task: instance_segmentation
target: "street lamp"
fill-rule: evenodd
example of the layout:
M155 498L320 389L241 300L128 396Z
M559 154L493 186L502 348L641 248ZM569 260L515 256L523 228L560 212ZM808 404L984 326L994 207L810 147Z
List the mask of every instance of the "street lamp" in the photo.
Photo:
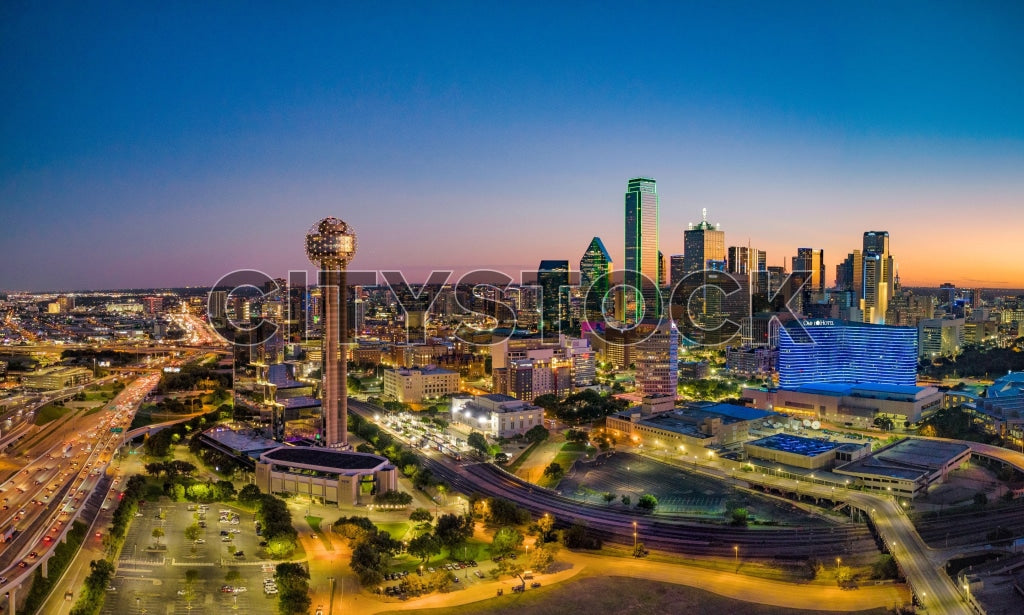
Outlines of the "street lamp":
M636 552L638 541L638 535L637 522L633 520L634 533L633 531L634 541L634 555Z
M839 557L836 558L837 568L837 579L838 579L840 571L840 568L841 558Z
M738 567L738 545L734 545L734 548L735 562Z
M327 578L330 584L330 592L329 611L329 615L333 615L333 600L335 584L335 577L332 576Z

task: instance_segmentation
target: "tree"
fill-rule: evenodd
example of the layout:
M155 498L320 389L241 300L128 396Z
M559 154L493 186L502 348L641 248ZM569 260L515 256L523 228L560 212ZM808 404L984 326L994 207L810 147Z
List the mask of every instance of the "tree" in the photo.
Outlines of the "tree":
M554 562L559 546L557 543L549 543L538 547L530 552L529 565L532 570L542 573L546 573Z
M541 542L549 542L553 540L555 517L549 514L545 514L539 518L536 524L538 531L538 536Z
M529 521L529 512L519 507L514 503L503 498L494 497L487 500L487 521L492 524L498 526L517 525Z
M621 496L621 503L625 506L630 506L631 500L630 496L627 494L625 494Z
M563 534L563 543L567 548L574 549L600 549L602 544L600 539L590 533L586 525L580 522L575 522Z
M735 508L730 513L731 520L729 524L739 527L746 527L748 524L748 512L746 508Z
M543 470L543 475L552 479L553 480L557 480L561 479L564 475L564 470L561 465L557 462L552 462Z
M616 499L616 495L612 492L608 492L603 495L603 497L604 501L609 504L615 500Z
M524 437L527 441L535 443L544 441L548 439L550 434L548 430L541 425L536 425L527 431L524 435Z
M442 546L440 540L432 533L425 533L411 540L408 545L408 552L413 555L420 558L422 562L425 562L433 556L440 553Z
M409 517L410 521L421 523L429 523L433 521L433 517L429 510L422 508L417 508L411 512Z
M436 523L435 533L440 542L451 551L471 536L473 532L473 527L471 519L465 516L450 514L444 514L439 517Z
M159 546L160 540L165 534L164 530L159 527L155 527L152 531L151 535L156 541Z
M374 503L378 505L397 506L407 506L412 503L412 496L409 494L404 492L393 490L389 490L374 496Z
M503 556L512 553L523 544L524 538L522 534L515 528L511 527L502 527L493 536L491 547L491 553Z
M467 445L471 448L477 451L482 455L487 455L489 450L489 446L484 435L480 432L472 431L467 438Z
M565 436L566 441L571 442L582 443L588 441L589 437L586 431L570 429L566 431Z
M197 523L193 523L185 528L184 533L186 539L190 541L194 541L200 538L201 534L201 528Z
M650 494L643 494L638 500L637 504L637 508L647 511L653 511L656 507L658 503L656 497Z
M238 493L238 501L244 503L254 503L261 497L261 490L254 484L246 484Z

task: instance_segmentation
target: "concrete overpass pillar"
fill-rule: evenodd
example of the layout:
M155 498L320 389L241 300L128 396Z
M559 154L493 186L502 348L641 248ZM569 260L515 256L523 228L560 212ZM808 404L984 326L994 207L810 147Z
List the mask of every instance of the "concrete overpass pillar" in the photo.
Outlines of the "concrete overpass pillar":
M42 577L44 578L48 578L48 565L49 557L45 557L41 563Z
M15 615L16 603L16 588L12 587L9 590L9 598L8 611L11 615Z

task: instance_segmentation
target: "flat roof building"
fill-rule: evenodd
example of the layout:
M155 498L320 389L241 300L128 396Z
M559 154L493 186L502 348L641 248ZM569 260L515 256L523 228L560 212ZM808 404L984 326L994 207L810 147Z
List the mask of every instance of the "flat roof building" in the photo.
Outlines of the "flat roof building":
M86 383L93 379L93 373L91 369L80 367L70 367L54 366L27 373L22 376L22 383L25 388L37 390L56 390Z
M864 429L872 427L876 418L880 417L890 419L895 423L915 423L942 407L944 394L935 387L905 386L875 383L846 384L830 383L810 383L790 388L743 388L742 398L754 407L805 418Z
M306 495L330 503L349 506L371 502L372 495L398 489L397 470L385 457L364 453L341 451L325 448L282 446L260 454L255 470L257 486L266 493L289 493Z
M870 453L870 443L860 444L845 443L824 439L802 437L783 433L779 433L745 443L744 448L747 457L769 461L795 467L814 470L832 468L837 462L843 463L862 458Z
M479 396L453 395L451 407L451 422L462 424L493 438L509 438L526 433L530 429L538 425L543 425L544 410L540 407L504 394L493 393Z
M855 477L857 486L881 492L890 493L895 497L913 498L925 493L929 485L946 477L949 471L958 467L970 459L971 449L967 444L912 438L907 438L882 448L870 455L834 469L834 473Z
M645 398L643 405L606 417L606 430L617 436L655 450L663 449L672 453L682 453L710 447L721 447L745 441L749 437L750 424L775 414L751 408L712 402L699 402L677 409L671 401L667 408L657 402L659 398Z
M385 370L383 374L383 391L386 398L392 399L405 403L421 403L424 399L444 397L459 392L459 374L454 371L430 365L424 367L416 367L409 369L402 368Z

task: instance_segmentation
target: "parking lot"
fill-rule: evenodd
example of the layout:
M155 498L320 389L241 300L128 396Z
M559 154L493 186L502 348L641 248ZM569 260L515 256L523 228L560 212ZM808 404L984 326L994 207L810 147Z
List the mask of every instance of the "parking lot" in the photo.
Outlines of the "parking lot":
M256 536L253 515L227 505L213 503L203 515L192 503L146 502L130 526L114 579L102 612L111 615L154 613L164 614L211 613L226 609L255 613L277 613L277 596L264 593L264 579L272 577L274 562L261 559L260 537ZM207 526L200 529L200 537L195 543L185 538L185 529L196 521L198 515ZM196 578L189 596L186 579L189 571L194 569ZM152 536L155 528L163 529L164 535L158 539ZM244 554L240 558L233 555L240 551ZM229 511L222 518L220 510Z

